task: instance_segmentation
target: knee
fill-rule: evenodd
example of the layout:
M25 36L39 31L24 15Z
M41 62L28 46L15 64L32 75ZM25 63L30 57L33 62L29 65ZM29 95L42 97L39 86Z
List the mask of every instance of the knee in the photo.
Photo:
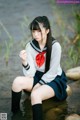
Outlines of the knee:
M31 93L31 100L33 99L37 99L36 98L37 93L36 90L33 90Z
M19 76L20 77L16 77L13 82L12 85L12 89L14 89L14 90L21 85L21 77Z
M31 93L31 102L40 101L41 101L41 96L38 92L37 90L33 90Z

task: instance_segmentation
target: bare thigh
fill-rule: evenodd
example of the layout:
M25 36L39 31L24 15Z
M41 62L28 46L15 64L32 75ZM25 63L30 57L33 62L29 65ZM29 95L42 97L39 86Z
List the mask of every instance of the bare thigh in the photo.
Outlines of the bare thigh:
M12 86L12 90L15 90L13 91L18 92L24 89L28 91L31 91L33 86L33 81L35 80L31 77L19 76L20 77L16 77L16 78L13 82Z
M51 98L55 96L55 92L54 91L50 86L46 85L41 85L40 87L34 90L32 90L31 96L31 100L32 104L40 103L44 100ZM35 96L36 96L36 97L35 98Z

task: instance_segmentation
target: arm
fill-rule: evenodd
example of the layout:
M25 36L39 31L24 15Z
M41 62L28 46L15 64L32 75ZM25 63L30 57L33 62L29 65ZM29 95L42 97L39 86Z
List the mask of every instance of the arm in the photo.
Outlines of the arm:
M61 52L61 47L59 43L57 42L53 44L52 49L51 57L50 68L42 77L39 83L42 84L46 84L44 83L51 82L54 78L55 80L55 78L59 73L61 76L62 70L60 66Z
M20 57L22 61L23 68L23 72L25 76L27 75L31 77L33 77L36 71L33 58L31 53L31 51L32 53L30 44L29 42L26 46L26 50L22 50L20 53Z

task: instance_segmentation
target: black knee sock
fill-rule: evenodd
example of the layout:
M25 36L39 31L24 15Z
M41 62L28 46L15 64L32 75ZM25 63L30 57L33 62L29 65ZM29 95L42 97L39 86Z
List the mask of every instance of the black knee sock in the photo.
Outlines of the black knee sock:
M11 110L14 114L15 113L19 110L20 110L20 104L21 94L21 90L20 92L16 92L12 91L12 97L11 106Z
M36 104L32 106L33 116L33 120L43 120L43 117L42 112L43 114L42 109L42 104Z

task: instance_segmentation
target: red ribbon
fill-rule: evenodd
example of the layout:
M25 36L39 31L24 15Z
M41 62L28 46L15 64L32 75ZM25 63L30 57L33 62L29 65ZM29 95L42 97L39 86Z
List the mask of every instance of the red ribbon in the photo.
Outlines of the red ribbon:
M45 56L43 55L47 52L42 52L38 54L37 53L36 60L37 66L40 67L44 64L45 60Z

